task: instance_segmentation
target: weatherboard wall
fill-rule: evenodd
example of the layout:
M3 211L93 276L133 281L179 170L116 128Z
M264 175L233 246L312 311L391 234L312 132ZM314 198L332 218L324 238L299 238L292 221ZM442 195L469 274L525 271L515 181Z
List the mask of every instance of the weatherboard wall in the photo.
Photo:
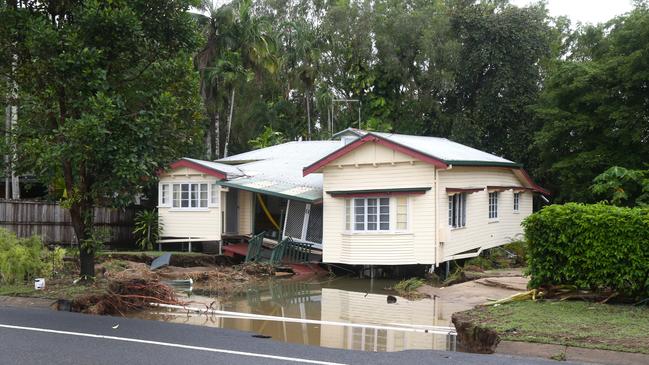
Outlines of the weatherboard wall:
M219 199L217 205L206 208L197 208L189 210L168 207L158 206L159 219L162 224L162 237L167 238L186 238L210 240L221 240L221 218L220 205L223 200ZM215 177L207 175L195 170L187 168L181 168L168 171L160 175L160 184L169 183L207 183L209 187L210 185L218 180Z
M481 250L501 245L522 238L523 232L521 221L532 213L532 193L528 191L520 193L519 212L514 212L514 191L510 189L500 192L498 196L498 219L489 219L489 200L487 186L524 186L511 169L501 168L475 167L463 167L455 166L449 170L440 170L438 174L439 179L440 243L440 262L454 259L454 256L472 250L476 250L474 257ZM484 190L467 194L466 209L466 227L452 229L448 224L448 194L445 188L484 188Z
M323 170L323 261L334 263L377 265L434 264L436 252L435 243L435 205L434 182L435 168L429 164L415 160L411 157L375 143L367 143L355 150L328 164ZM431 187L423 194L409 196L409 228L403 232L395 230L395 199L391 199L391 232L353 232L345 230L345 197L332 197L326 191L346 191L380 189L419 188Z

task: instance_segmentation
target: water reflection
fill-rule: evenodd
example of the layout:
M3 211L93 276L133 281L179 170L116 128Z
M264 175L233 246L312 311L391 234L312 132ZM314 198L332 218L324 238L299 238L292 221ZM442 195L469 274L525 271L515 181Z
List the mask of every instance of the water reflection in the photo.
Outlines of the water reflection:
M338 278L326 281L273 280L262 286L250 288L245 294L222 301L217 298L191 296L192 306L199 307L211 304L214 309L229 311L338 322L386 325L405 325L448 326L449 321L440 309L442 304L433 299L410 301L399 297L396 304L387 304L385 288L395 283L387 281L346 278ZM157 310L136 314L141 318L155 319L181 323L229 328L253 332L287 342L366 351L397 351L409 349L425 349L450 350L453 346L448 336L436 334L386 329L345 327L325 324L321 325L254 320L239 318L199 315Z

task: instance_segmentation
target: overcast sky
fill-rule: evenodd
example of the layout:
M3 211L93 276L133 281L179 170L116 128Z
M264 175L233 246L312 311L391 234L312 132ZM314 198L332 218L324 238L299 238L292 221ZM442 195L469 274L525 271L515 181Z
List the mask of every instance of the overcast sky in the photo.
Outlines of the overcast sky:
M551 16L556 16L565 15L569 17L574 25L578 22L594 24L606 21L616 16L630 11L633 7L632 0L547 0L547 6ZM510 0L511 3L518 6L524 6L528 4L538 2L538 0Z

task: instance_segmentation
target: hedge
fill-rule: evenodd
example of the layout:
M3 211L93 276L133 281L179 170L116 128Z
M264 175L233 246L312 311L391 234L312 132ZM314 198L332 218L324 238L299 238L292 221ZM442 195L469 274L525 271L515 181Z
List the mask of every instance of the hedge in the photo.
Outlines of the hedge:
M552 285L574 285L578 288L596 290L611 289L623 295L638 297L645 297L649 295L649 208L624 208L601 204L590 205L570 203L563 205L554 205L548 206L526 218L523 224L528 245L528 272L531 277L530 286L534 288Z

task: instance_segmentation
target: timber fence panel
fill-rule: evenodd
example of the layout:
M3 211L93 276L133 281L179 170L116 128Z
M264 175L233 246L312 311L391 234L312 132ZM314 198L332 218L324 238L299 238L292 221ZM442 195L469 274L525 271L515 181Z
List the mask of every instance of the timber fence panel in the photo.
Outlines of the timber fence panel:
M71 218L68 210L55 203L37 201L11 200L0 200L0 228L4 228L16 233L18 237L29 237L35 235L41 236L44 242L50 244L78 244L71 222ZM120 244L131 243L135 241L133 233L135 212L139 209L133 207L122 209L118 209L98 207L94 209L94 222L96 227L106 227L110 232L109 244Z

